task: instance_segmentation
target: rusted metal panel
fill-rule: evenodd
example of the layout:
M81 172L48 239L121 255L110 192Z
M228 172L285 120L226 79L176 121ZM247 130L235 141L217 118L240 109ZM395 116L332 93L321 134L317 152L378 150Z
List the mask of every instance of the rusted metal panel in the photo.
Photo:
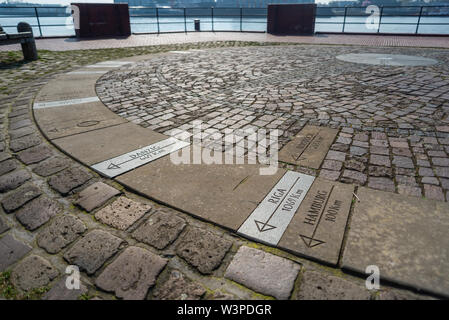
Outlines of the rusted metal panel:
M316 4L269 4L268 7L267 32L271 34L298 35L307 35L314 34L315 30L315 26Z
M78 3L72 3L72 6L78 7L79 13L79 24L75 24L80 28L75 30L77 37L97 37L120 36L128 36L131 34L129 12L128 4L100 4Z

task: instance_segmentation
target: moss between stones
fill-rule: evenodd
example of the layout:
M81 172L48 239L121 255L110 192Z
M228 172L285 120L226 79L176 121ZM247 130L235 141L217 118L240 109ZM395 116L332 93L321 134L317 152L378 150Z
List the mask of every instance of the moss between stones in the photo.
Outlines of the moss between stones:
M0 295L6 299L11 300L40 300L43 294L50 290L46 287L36 288L26 292L21 292L15 288L11 281L11 272L10 270L0 273Z

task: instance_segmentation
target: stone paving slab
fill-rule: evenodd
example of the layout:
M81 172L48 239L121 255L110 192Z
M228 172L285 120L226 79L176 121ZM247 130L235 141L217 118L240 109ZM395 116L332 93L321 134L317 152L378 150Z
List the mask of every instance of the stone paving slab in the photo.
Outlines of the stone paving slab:
M48 292L43 295L42 299L47 300L62 300L66 301L73 300L77 300L84 294L88 292L86 285L80 280L80 289L68 289L66 285L66 281L71 279L67 279L67 277L64 277L56 283Z
M33 249L28 245L20 241L15 239L11 234L5 234L0 240L0 272L4 271L11 265L19 260L29 252Z
M305 256L310 257L335 265L337 264L342 243L345 232L350 209L353 197L354 186L350 185L333 182L318 178L312 186L302 204L299 208L278 244L279 247L286 249Z
M95 84L99 77L97 73L96 75L85 75L81 76L75 75L66 75L58 77L50 82L40 90L34 101L35 104L45 102L59 101L92 97L96 97Z
M31 201L25 205L16 213L16 217L21 224L25 226L29 230L34 230L38 228L42 225L49 221L52 217L58 214L62 209L60 204L56 201L44 196L38 198Z
M198 228L190 228L180 239L176 249L177 254L184 259L190 264L197 268L202 274L211 274L213 270L219 267L224 257L232 245L232 242L215 234L210 231Z
M371 293L366 289L363 281L357 284L345 279L335 276L328 276L320 272L312 271L305 271L302 275L302 277L299 291L295 294L295 299L302 300L371 300Z
M34 185L28 184L17 189L2 199L1 203L5 211L9 213L19 208L28 202L42 194L42 191Z
M259 175L259 165L247 165L189 164L177 165L172 162L169 155L117 177L116 180L122 184L147 196L192 214L234 230L238 229L251 213L269 192L286 171L280 168L274 175Z
M104 290L114 292L117 297L129 300L141 300L145 298L149 288L153 286L156 282L156 278L165 266L167 264L167 260L160 257L143 248L133 246L128 248L100 274L96 281L96 285Z
M28 291L34 289L42 288L46 286L55 278L59 275L58 270L54 267L45 259L39 256L35 255L30 255L21 261L13 270L11 274L11 282L18 288L24 291Z
M10 228L10 227L5 220L1 217L0 218L0 234L1 234L9 230Z
M146 204L139 203L123 196L121 196L111 204L103 208L95 213L95 218L99 221L103 223L111 226L120 230L126 230L138 220L143 217L143 215L151 210L151 206Z
M307 125L299 133L295 138L282 148L279 154L279 159L280 161L297 165L318 169L332 144L339 130L324 127L320 127Z
M235 255L231 263L226 270L225 277L244 285L260 293L284 300L289 298L296 279L301 268L299 264L284 258L279 257L263 251L245 246L241 246Z
M57 253L71 243L79 238L87 229L83 222L77 218L67 214L65 214L55 218L48 226L37 235L37 244L48 252L52 254Z
M120 194L120 191L102 182L96 182L83 190L78 194L78 198L76 203L84 209L89 212L101 206L113 197Z
M284 233L294 215L304 199L315 178L311 176L288 170L285 174L267 195L238 230L238 233L249 238L276 246Z
M67 195L74 189L81 186L91 179L92 175L87 170L77 167L70 167L60 172L53 176L48 179L48 183L53 189L57 191L63 195Z
M132 237L139 241L150 245L160 250L162 250L175 240L184 229L186 225L185 220L173 214L159 211L154 213L140 226L132 233Z
M132 123L124 123L119 125L100 129L90 132L86 132L81 134L53 140L52 142L75 158L84 163L90 165L121 155L131 151L162 140L168 138L165 135L143 128Z
M35 117L40 128L43 132L50 140L94 130L127 122L126 120L112 113L100 102L93 102L91 103L79 104L71 106L50 108L34 110Z
M93 274L110 258L119 250L119 248L124 242L123 240L109 233L102 230L93 230L87 234L73 245L64 255L64 257L69 263L78 265L81 270L85 270L89 274Z
M173 270L170 274L169 278L162 286L155 290L153 297L157 300L199 300L205 295L206 291L202 286L196 283L190 281L181 273L179 271Z
M372 265L378 266L380 271L380 277L394 282L443 295L449 296L449 279L446 274L449 267L449 239L447 235L449 228L449 205L442 202L399 195L362 187L356 192L360 201L356 204L351 220L351 225L343 255L342 264L344 268L364 273L367 266Z

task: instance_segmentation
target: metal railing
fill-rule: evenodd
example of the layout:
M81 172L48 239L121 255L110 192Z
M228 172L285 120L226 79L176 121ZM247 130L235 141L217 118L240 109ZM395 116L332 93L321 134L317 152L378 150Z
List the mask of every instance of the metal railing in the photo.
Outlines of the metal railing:
M267 15L267 8L221 8L213 7L203 8L199 7L191 8L158 8L141 6L139 7L129 7L131 24L134 33L152 33L175 32L188 32L194 30L194 20L199 19L201 23L201 31L222 31L259 32L265 32L265 28ZM264 25L258 30L252 30L244 27L248 24L255 24ZM140 30L139 26L155 26L146 30ZM222 24L227 24L227 29L219 28ZM139 23L138 19L146 19ZM163 28L167 26L171 26L171 28Z
M323 32L360 33L392 33L415 34L449 34L449 6L381 6L374 10L367 10L367 7L318 7L316 15L316 30L321 25L332 25L334 30L319 30ZM434 31L436 26L444 28L441 32L420 32L420 27L433 26L435 28L427 28ZM323 18L331 19L340 18L340 21L319 21ZM436 22L430 20L431 18L440 19L445 19L445 21ZM369 24L373 22L371 27L360 28L361 26ZM334 29L336 25L342 26L339 32ZM356 28L348 30L348 26L355 26Z
M322 7L317 8L315 23L315 30L319 33L377 33L430 34L449 34L449 6L406 6L398 7L388 6L380 7L376 17L375 29L365 27L367 18L373 15L373 12L366 12L366 7ZM194 19L201 19L201 31L214 31L266 32L267 8L219 8L215 7L205 8L196 7L190 8L141 7L131 6L129 8L132 33L149 33L184 32L194 31ZM7 32L14 33L18 22L22 21L27 22L32 26L36 37L57 36L73 36L75 32L70 7L52 6L0 6L0 23Z
M61 33L61 36L75 35L73 21L71 18L71 7L53 6L31 6L9 5L7 6L0 6L0 25L8 32L15 33L16 31L17 24L22 21L29 23L33 30L33 32L36 38L40 38L44 37L45 28L55 28L60 29L55 34ZM60 23L56 22L52 23L46 23L45 21L48 17L55 21L57 17L65 23ZM66 32L60 32L63 26ZM6 23L2 22L6 19ZM70 21L73 23L66 23ZM39 36L36 35L38 31Z

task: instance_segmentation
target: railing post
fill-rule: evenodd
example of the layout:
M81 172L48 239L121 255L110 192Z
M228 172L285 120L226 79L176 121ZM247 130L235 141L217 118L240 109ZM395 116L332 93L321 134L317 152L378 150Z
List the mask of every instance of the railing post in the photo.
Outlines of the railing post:
M187 29L186 18L186 9L184 6L184 19L185 33L187 33Z
M156 12L157 24L158 34L160 34L160 30L159 19L159 14L158 7L156 7Z
M242 17L243 9L244 8L240 7L240 32L242 32Z
M344 17L342 32L343 34L345 31L345 26L346 22L347 12L348 7L345 6Z
M419 34L418 33L420 22L422 15L423 10L423 6L421 6L418 20L416 28L415 34Z
M211 7L211 20L212 28L212 32L214 32L214 7Z
M35 13L39 29L40 35L40 37L44 37L43 36L41 28L39 16L38 12L37 7L34 7L35 11Z
M381 5L380 11L380 15L379 20L377 33L381 32L380 31L381 24L383 15L383 11L384 7L382 6Z

